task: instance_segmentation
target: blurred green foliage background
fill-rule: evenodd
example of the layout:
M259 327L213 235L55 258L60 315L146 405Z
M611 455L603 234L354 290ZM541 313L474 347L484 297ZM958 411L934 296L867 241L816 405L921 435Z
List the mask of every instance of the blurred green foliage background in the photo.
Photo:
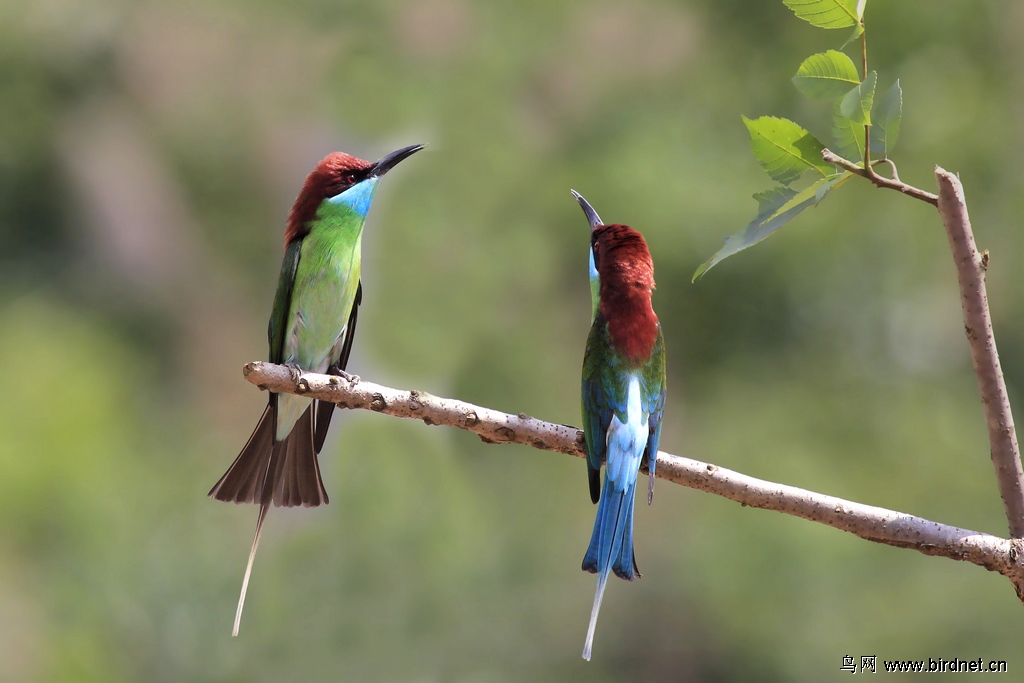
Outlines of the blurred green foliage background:
M249 436L266 398L240 376L242 363L262 357L286 213L306 173L332 149L373 159L405 143L431 143L383 182L364 237L364 304L350 370L370 379L572 424L579 423L579 369L589 322L586 223L568 189L579 189L608 221L630 223L645 233L656 262L655 306L666 331L670 380L663 449L774 480L996 534L1007 533L961 322L955 274L935 210L855 179L761 245L730 259L693 286L693 269L756 213L751 194L771 186L751 155L740 116L787 115L827 140L830 108L804 101L788 81L803 58L846 40L798 21L781 3L752 0L491 3L471 0L137 2L126 0L11 0L0 4L0 553L0 681L499 681L526 680L819 681L839 678L842 655L1003 659L1020 675L1024 612L1006 580L976 567L873 544L824 527L661 482L653 506L638 505L636 550L643 580L610 585L590 665L579 659L595 581L578 569L593 525L583 461L518 446L487 446L468 434L363 412L338 416L321 462L332 505L318 510L273 510L265 529L239 639L228 636L257 509L213 503L204 496ZM1021 236L1024 124L1024 5L997 1L911 0L867 5L869 50L883 86L901 78L905 113L897 157L903 180L931 190L933 163L962 173L980 247L992 250L988 290L1012 397L1024 405L1024 247Z

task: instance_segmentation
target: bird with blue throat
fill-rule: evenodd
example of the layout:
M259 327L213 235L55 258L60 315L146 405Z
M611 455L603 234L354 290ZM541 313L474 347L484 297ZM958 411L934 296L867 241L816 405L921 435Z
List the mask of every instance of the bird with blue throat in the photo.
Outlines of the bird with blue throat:
M591 501L598 506L593 533L581 568L597 575L597 585L582 658L590 660L596 624L610 572L628 581L640 576L634 557L633 538L633 511L637 476L642 465L649 467L648 504L652 502L657 454L666 395L665 347L660 323L652 308L651 295L655 285L652 259L643 235L625 224L603 225L595 209L581 196L573 190L591 225L591 252L592 324L587 341L582 374L582 414ZM600 471L603 464L605 470L602 488Z
M362 230L380 178L400 162L425 147L414 144L387 155L374 163L338 151L325 157L307 177L289 215L285 232L285 252L268 328L269 362L288 366L296 379L301 372L330 373L344 376L351 351L362 293L360 278ZM318 455L323 446L335 404L294 395L272 393L258 425L236 459L208 495L220 501L260 505L256 528L239 599L232 634L237 636L249 580L265 517L270 505L281 507L315 507L329 502L319 470Z

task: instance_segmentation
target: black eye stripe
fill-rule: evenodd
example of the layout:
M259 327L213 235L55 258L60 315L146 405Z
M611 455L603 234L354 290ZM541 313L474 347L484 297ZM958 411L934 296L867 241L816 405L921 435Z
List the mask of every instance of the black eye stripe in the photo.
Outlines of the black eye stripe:
M349 189L356 184L364 180L363 174L357 171L349 171L335 175L330 187L328 196L334 196L343 192Z

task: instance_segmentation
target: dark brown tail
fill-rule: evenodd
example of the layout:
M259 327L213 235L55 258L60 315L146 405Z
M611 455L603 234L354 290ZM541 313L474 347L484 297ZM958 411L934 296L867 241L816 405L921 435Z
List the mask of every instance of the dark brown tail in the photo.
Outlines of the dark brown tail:
M275 440L276 422L276 396L272 396L270 401L250 439L227 471L208 494L220 501L240 503L260 503L260 509L257 524L238 603L232 635L237 636L250 576L263 524L269 505L290 507L299 505L313 507L330 502L323 486L314 445L312 405L302 415L286 438L279 442Z
M313 507L328 503L329 499L323 486L314 445L312 406L303 413L288 436L281 442L275 441L276 421L276 395L270 401L250 439L227 471L211 490L209 496L225 502L250 503L288 507L299 506Z

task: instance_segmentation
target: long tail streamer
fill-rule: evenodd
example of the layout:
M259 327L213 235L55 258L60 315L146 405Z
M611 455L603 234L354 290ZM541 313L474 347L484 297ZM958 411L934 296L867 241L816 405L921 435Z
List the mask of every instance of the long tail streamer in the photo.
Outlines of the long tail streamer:
M590 661L593 641L594 636L599 613L605 590L609 571L607 569L598 575L596 592L584 648L582 653L583 659Z
M232 636L236 637L238 633L248 585L255 556L258 547L261 531L268 507L267 504L261 505L254 538L243 580L232 632Z

